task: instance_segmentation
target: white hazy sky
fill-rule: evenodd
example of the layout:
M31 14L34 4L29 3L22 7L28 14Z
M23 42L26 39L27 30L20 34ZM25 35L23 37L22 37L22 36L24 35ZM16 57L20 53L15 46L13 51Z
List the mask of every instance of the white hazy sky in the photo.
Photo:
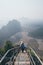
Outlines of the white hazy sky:
M0 0L0 26L1 28L4 24L9 23L6 21L13 19L18 19L22 17L26 17L30 19L41 19L42 21L43 17L43 0Z

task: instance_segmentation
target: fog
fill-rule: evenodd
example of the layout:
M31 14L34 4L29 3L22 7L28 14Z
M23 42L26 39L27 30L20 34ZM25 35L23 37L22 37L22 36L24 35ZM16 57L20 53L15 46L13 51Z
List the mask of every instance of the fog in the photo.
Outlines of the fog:
M43 0L35 0L37 1L33 0L0 0L0 29L3 25L7 24L9 20L15 19L19 20L23 17L27 18L31 20L32 19L33 20L43 20ZM35 22L36 22L37 21L35 21Z

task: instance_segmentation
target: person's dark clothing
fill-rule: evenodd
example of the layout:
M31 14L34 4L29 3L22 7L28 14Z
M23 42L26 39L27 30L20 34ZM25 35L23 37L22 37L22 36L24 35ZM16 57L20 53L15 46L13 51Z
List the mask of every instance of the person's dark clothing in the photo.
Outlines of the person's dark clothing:
M24 42L23 44L22 42L21 48L22 52L25 50Z

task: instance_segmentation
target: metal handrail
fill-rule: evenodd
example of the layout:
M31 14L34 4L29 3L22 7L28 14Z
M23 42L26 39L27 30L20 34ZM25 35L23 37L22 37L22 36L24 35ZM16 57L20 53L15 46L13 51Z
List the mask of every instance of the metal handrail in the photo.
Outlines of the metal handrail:
M1 63L9 52L12 50L16 49L17 47L13 48L12 48L7 51L1 59L0 62L1 65Z
M10 49L4 54L5 55L1 58L0 63L1 63L9 52L10 51L14 49L14 48Z
M34 50L30 47L29 48L35 55L41 64L42 65L43 65L42 61L40 59Z
M42 65L42 62L38 56L32 48L31 49L37 58Z
M36 65L33 59L33 58L29 52L31 63L32 61L32 64ZM32 59L32 60L31 61L31 59Z
M30 62L32 65L36 65L33 59L33 56L32 58L30 51L29 54L30 58ZM26 51L28 54L27 50Z

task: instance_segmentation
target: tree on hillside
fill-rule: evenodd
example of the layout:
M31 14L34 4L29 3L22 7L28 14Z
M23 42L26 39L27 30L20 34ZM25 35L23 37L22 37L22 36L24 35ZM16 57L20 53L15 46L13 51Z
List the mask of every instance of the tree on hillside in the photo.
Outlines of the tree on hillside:
M3 56L5 52L4 48L0 48L0 55Z
M5 52L13 47L12 42L10 41L6 41L4 48L5 48Z

